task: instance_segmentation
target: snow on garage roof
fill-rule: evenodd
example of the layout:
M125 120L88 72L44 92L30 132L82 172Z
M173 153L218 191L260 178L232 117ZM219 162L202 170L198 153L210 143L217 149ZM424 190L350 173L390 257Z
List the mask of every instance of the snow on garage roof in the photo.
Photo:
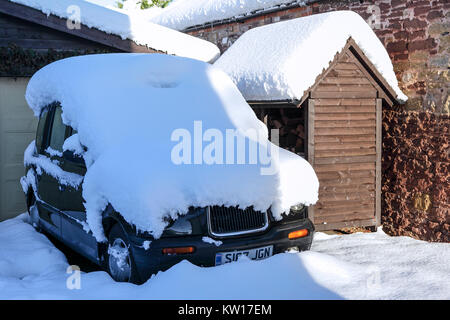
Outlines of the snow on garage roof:
M389 55L383 45L368 24L358 14L351 11L335 11L337 12L324 13L272 24L252 29L243 34L214 64L225 71L233 80L247 100L301 100L305 92L315 83L316 79L330 64L338 52L342 51L350 37L354 40L378 71L387 83L391 86L399 101L406 101L407 98L400 89Z
M48 15L52 14L60 18L65 19L80 20L82 25L100 30L108 34L113 34L125 39L131 40L137 44L146 46L152 49L170 54L191 58L207 62L213 62L220 54L219 49L212 43L168 28L148 21L144 17L140 15L122 12L81 0L8 0L11 2L23 5L40 11Z
M201 25L215 21L220 21L226 19L237 19L261 12L264 12L289 6L297 6L312 2L312 0L243 0L175 0L162 10L158 8L153 8L145 10L149 15L150 21L168 27L178 30L183 30L193 26Z

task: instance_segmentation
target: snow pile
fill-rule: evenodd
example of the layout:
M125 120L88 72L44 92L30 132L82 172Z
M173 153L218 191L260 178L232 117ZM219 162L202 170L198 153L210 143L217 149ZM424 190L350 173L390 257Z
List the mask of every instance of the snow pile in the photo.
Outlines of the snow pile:
M67 138L64 142L63 147L63 151L72 151L74 155L82 156L84 153L83 147L82 146L79 141L79 137L78 134L73 134L73 135Z
M157 8L152 8L144 10L144 14L148 14L149 21L177 30L183 30L189 27L215 21L224 20L223 19L244 17L254 11L260 11L269 10L281 5L298 3L300 6L308 1L280 0L198 0L194 1L190 0L176 0L163 9Z
M244 257L237 262L210 268L201 268L184 261L164 272L160 272L141 286L115 282L104 272L81 273L78 289L69 289L66 285L74 276L74 272L67 272L68 264L64 256L42 235L35 232L23 216L0 223L0 299L207 299L421 299L450 299L450 283L449 276L450 244L425 242L406 237L389 237L380 230L374 234L360 233L351 235L333 236L316 233L311 252L279 254L262 261L250 261Z
M175 55L192 58L207 62L214 61L220 54L219 49L213 44L207 41L185 34L176 31L154 23L152 23L140 15L128 15L125 11L121 12L108 7L105 7L81 0L8 0L13 2L37 9L48 15L52 14L64 19L69 19L80 22L90 28L95 28L110 34L118 35L123 39L129 39L140 45L145 45L153 49Z
M338 264L334 268L330 265L318 264L305 265L309 270L315 267L316 271L333 269L335 273L346 276L347 280L343 282L338 282L331 272L327 277L324 273L319 277L312 273L314 280L346 298L355 299L450 299L450 244L426 242L403 236L391 237L384 233L380 227L376 233L358 233L342 236L319 233L315 235L311 250L321 254L331 255Z
M30 280L35 280L34 276L51 273L52 272L64 270L67 263L64 255L54 247L48 239L44 235L37 233L34 229L28 222L28 214L22 214L21 216L0 223L0 299L8 298L7 294L3 297L2 293L7 289L3 287L8 278L20 278L25 281Z
M276 218L281 218L281 214L297 203L314 204L318 197L318 180L308 161L269 143L267 128L256 116L227 75L211 65L195 60L159 54L108 54L75 57L58 61L43 68L32 77L27 88L26 100L37 116L41 108L54 101L61 102L63 121L78 131L79 143L87 148L83 155L88 166L82 187L89 226L99 241L105 240L101 223L101 213L109 202L130 223L159 237L165 226L164 217L186 213L190 206L218 205L247 207L253 205L256 210L266 210L270 207ZM28 163L37 162L46 171L40 156L33 162L29 158L30 145L25 156ZM209 151L217 156L211 164L202 158ZM248 161L255 149L260 152L255 164ZM231 140L224 141L228 130L236 134ZM187 156L180 165L175 158L180 154ZM175 152L182 142L186 151ZM211 152L212 140L218 143ZM239 141L244 141L244 149L239 148ZM241 154L247 161L238 163ZM225 162L230 154L233 162ZM269 161L263 162L263 154Z
M351 11L338 11L314 15L259 27L250 30L245 33L216 61L215 65L225 71L232 79L247 100L272 100L301 99L305 91L309 89L315 82L317 77L327 68L337 53L345 47L348 39L352 37L391 87L396 92L398 101L406 101L407 97L401 91L388 54L383 45L367 23L358 14Z

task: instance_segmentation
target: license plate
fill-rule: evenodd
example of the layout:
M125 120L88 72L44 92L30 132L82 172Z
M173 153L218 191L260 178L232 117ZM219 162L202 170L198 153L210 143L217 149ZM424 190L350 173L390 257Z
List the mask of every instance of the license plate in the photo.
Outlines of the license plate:
M216 254L215 264L216 266L236 261L242 256L246 256L253 260L259 260L264 259L273 255L273 246L267 246L263 247L245 250L240 251L224 252Z

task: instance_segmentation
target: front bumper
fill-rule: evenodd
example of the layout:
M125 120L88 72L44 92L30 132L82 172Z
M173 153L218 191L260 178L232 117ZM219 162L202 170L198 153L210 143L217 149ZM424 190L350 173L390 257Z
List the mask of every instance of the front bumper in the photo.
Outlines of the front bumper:
M288 223L275 223L262 233L247 236L219 239L209 236L210 238L223 242L219 247L212 243L207 243L202 240L203 236L184 236L169 238L162 238L152 241L148 249L145 249L143 243L145 239L138 237L130 236L131 248L139 276L142 282L146 281L152 274L166 270L179 262L183 260L187 260L196 265L205 267L214 266L216 254L220 252L237 251L273 245L273 254L285 252L287 249L295 247L302 251L310 248L313 239L314 227L310 220L308 218ZM166 255L162 253L162 248L182 247L191 246L195 247L195 251L189 254L175 255ZM308 229L308 235L302 238L292 240L288 239L288 233L300 229Z

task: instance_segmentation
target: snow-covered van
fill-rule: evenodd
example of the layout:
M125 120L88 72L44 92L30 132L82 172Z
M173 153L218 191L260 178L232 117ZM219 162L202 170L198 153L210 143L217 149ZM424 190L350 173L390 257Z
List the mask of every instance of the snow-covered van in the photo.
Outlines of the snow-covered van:
M33 225L51 235L107 270L115 280L142 283L159 270L165 270L185 259L199 266L215 266L235 261L244 256L253 259L262 259L292 248L307 250L311 245L314 228L307 216L307 206L316 203L318 195L318 179L307 161L269 141L267 129L257 118L236 87L226 74L209 64L191 59L159 54L106 54L75 57L55 62L38 71L29 82L26 94L27 102L39 120L35 139L25 151L24 160L27 172L21 181Z

